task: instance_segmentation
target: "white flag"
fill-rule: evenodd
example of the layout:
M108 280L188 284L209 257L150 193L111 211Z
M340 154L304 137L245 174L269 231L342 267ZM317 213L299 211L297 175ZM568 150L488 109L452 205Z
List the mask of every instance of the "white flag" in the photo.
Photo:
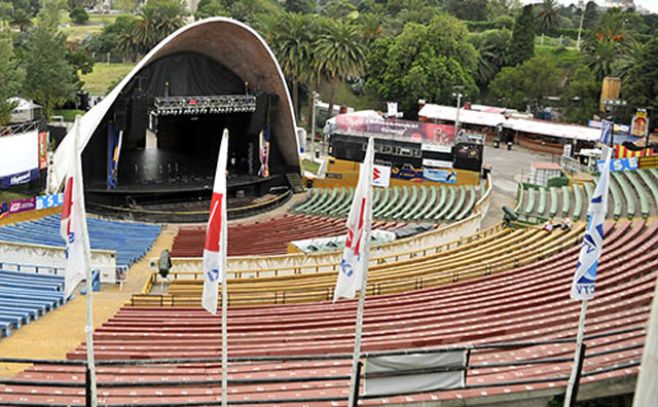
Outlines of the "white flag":
M589 206L588 215L588 223L575 274L573 280L571 290L571 298L577 300L588 300L594 297L598 263L603 247L604 223L607 211L608 194L610 173L611 150L604 146L604 154L607 154L604 166L601 172L600 178L593 195Z
M61 215L60 234L66 243L66 252L67 260L65 272L65 298L69 297L73 292L78 284L86 277L86 271L90 267L89 260L90 250L87 232L81 161L81 151L79 147L79 118L76 118L75 129L73 136L73 146L70 150L69 167L65 181L64 202Z
M372 219L372 191L374 148L374 141L370 137L364 161L360 166L360 171L358 183L347 222L347 238L340 265L334 296L334 302L341 298L354 298L357 290L362 289L365 273L367 273Z
M202 305L206 310L214 315L217 313L218 290L218 284L225 281L226 271L227 236L227 219L226 210L227 206L226 185L226 168L228 152L228 130L225 129L222 136L215 176L203 255L204 284L203 288Z

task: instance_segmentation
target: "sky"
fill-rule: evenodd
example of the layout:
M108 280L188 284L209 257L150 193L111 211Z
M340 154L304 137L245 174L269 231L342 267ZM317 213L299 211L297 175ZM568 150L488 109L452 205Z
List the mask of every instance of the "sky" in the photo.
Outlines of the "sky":
M658 0L635 0L635 4L641 6L646 9L650 10L651 12L658 13ZM559 0L560 3L567 5L573 3L577 3L577 0ZM523 3L529 4L530 3L536 3L540 0L523 0ZM595 0L597 3L601 4L605 3L603 1Z

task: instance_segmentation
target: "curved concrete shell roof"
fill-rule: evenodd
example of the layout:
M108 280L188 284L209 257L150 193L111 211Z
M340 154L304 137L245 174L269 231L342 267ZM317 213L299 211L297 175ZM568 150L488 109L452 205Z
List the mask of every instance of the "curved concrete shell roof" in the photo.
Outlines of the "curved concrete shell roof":
M107 96L80 119L80 146L84 148L123 89L144 67L165 56L182 52L193 52L205 55L225 66L249 84L250 88L278 95L279 105L277 116L273 122L273 133L280 141L281 152L287 166L300 167L299 150L296 134L296 124L291 100L284 76L274 54L261 36L250 27L236 20L222 17L214 17L187 25L177 30L153 48ZM66 136L55 153L48 183L50 192L58 190L64 179L69 163L75 128L73 128Z

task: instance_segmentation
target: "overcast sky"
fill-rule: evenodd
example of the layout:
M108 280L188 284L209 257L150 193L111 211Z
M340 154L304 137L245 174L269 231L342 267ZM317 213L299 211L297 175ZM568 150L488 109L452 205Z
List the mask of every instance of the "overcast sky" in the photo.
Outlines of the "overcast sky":
M658 0L635 0L635 4L638 5L655 13L658 13ZM576 0L559 0L560 3L568 5L569 4L579 2ZM536 3L541 2L538 0L522 0L523 2L528 4L531 3ZM596 3L602 4L605 2L601 0L594 0L598 2Z

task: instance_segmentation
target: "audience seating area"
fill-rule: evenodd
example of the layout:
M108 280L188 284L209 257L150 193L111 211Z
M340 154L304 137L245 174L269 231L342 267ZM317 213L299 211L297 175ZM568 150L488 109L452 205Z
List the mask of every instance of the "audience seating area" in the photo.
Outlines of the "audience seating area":
M59 276L18 271L9 271L0 269L0 337L9 336L13 331L30 322L35 320L49 311L56 308L64 303L64 278Z
M288 243L295 240L342 235L346 233L345 219L305 215L285 215L276 218L250 223L230 224L228 232L229 236L228 251L228 256L264 255L287 254ZM205 238L205 227L182 227L179 231L170 254L174 257L202 257ZM389 230L406 225L403 223L379 221L373 223L373 229L382 229Z
M574 241L582 228L570 235L560 231L507 231L489 241L479 241L456 252L394 265L385 279L380 268L373 270L364 319L363 352L371 352L501 342L562 340L575 338L580 303L569 298L569 290L580 248ZM352 352L356 301L326 301L309 304L290 304L246 309L233 306L228 315L230 357L317 355L318 359L307 361L235 361L230 364L230 402L262 405L273 399L295 399L299 401L271 404L291 406L324 406L343 405L348 393L349 360L332 356ZM589 302L586 333L587 353L581 387L620 380L637 374L658 267L658 221L606 223L606 248L600 261L596 297ZM210 315L198 307L126 307L95 331L96 360L195 357L220 357L220 317ZM517 395L525 400L537 392L565 387L574 348L572 341L517 348L472 350L469 362L480 366L470 371L463 389L362 400L363 405L435 403L444 399L467 404L467 399ZM104 404L145 405L166 402L205 404L216 403L219 396L219 364L198 362L192 364L140 366L102 366L97 371ZM16 379L37 382L28 384L6 382L0 386L0 404L13 402L56 405L84 405L83 388L53 387L54 382L83 383L83 366L58 366L37 364L22 372ZM461 264L460 274L474 277L435 287L409 286L392 294L378 295L377 286L396 276L400 278L410 273L444 269L433 278L450 281ZM483 267L504 257L513 262L502 271L490 275ZM80 361L86 356L83 344L67 356ZM341 401L305 403L301 398L324 397ZM243 380L280 378L280 382L258 383ZM561 249L552 252L544 249L547 245L561 245ZM134 384L147 381L158 382L157 387ZM518 363L522 360L543 361L535 364ZM508 362L504 367L485 365ZM532 385L514 382L536 380ZM533 261L515 263L513 258Z
M144 256L160 233L161 227L157 225L104 220L87 217L91 248L117 251L117 265L130 265ZM60 234L60 215L54 215L35 220L8 225L0 228L0 241L8 241L53 246L65 246Z
M610 182L609 211L608 216L617 219L624 217L631 219L635 217L641 217L645 218L657 214L658 202L658 169L646 169L635 171L612 172ZM592 183L576 184L569 187L560 187L532 189L525 189L517 210L523 215L537 217L543 220L555 218L570 218L574 220L584 220L587 215L588 202L591 198L595 185Z
M477 200L478 187L470 186L405 186L403 187L375 188L373 194L373 218L378 219L421 222L456 221L467 217L471 212ZM346 217L349 213L354 193L354 188L340 187L338 188L321 188L311 190L306 201L292 210L292 212L337 217Z
M370 267L368 282L368 292L377 294L394 293L434 286L481 276L541 259L581 243L580 234L584 228L584 223L578 223L570 231L558 230L551 232L535 229L504 229L485 238L478 239L446 251L424 255L420 253L411 259L374 265ZM336 271L320 272L312 269L293 275L229 280L229 302L234 305L260 305L264 304L321 301L332 298L336 275ZM137 305L156 305L164 302L180 305L199 305L203 285L201 271L192 273L178 272L170 274L171 281L167 295L133 296L133 303Z

